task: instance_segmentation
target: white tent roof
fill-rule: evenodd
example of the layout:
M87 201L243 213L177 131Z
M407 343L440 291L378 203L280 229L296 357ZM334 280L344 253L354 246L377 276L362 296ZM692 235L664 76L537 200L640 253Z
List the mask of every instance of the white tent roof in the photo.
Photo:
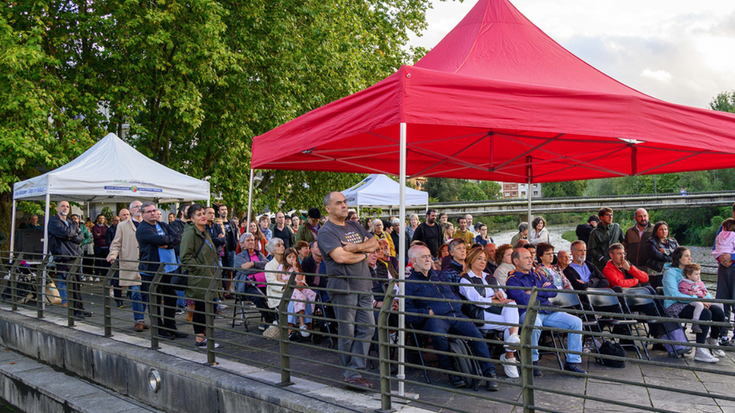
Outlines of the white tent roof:
M52 200L65 200L79 202L101 202L105 201L128 202L137 199L149 199L161 202L208 200L210 196L210 186L209 182L193 178L170 169L148 158L120 139L114 134L110 133L76 159L48 173L14 184L13 196L15 200L44 200L48 192Z
M385 175L381 174L371 174L361 182L350 188L341 192L344 195L349 206L387 206L400 204L399 196L400 184L394 181ZM406 187L406 205L428 205L428 193L410 188Z

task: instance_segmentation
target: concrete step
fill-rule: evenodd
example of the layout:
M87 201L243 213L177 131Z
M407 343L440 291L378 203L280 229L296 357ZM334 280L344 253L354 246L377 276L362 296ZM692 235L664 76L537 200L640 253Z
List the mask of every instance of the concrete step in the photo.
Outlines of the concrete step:
M47 365L8 349L0 347L0 397L10 404L24 412L54 412L104 413L162 412L110 390L54 369Z

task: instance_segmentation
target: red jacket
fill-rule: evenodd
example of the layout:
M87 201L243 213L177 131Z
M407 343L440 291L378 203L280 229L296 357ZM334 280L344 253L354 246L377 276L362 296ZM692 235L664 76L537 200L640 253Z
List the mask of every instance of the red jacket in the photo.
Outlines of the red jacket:
M611 287L618 286L624 288L634 287L640 284L648 282L649 280L647 273L643 272L632 265L628 273L632 278L626 279L625 275L621 269L612 264L612 260L609 260L603 270L603 274L608 281Z

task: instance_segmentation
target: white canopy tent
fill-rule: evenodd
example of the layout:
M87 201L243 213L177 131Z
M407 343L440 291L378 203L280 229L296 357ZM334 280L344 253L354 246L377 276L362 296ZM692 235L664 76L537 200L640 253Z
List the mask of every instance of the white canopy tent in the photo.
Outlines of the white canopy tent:
M380 206L397 207L401 205L401 185L383 174L371 174L360 182L352 187L340 192L345 196L348 206L356 206L358 214L360 206ZM407 187L405 187L405 205L426 205L428 210L429 197L428 193Z
M11 252L14 247L16 204L18 200L40 201L45 199L44 255L48 254L48 234L49 206L51 201L94 202L130 202L134 200L149 200L159 203L205 200L209 205L210 193L210 186L209 182L187 176L166 167L148 158L123 141L114 134L110 133L74 160L56 169L39 176L14 184L11 232Z

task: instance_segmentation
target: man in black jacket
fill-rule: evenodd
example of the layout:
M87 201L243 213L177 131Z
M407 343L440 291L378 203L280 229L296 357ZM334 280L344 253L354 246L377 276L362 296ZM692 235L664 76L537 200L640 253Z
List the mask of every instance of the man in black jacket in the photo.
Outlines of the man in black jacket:
M238 242L239 232L238 227L233 220L229 219L228 214L228 207L223 204L217 207L217 211L219 216L223 222L224 232L225 236L224 253L222 260L222 266L226 268L230 267L234 267L236 251ZM223 281L223 287L225 292L225 299L229 298L229 293L231 285L231 279L234 277L232 271L226 269L223 271L224 277L229 281Z
M57 206L57 215L51 216L48 223L49 243L49 250L54 257L59 280L59 289L68 288L67 295L74 309L73 316L78 319L92 316L91 312L85 311L81 300L80 285L80 275L78 271L71 274L69 266L76 258L82 256L81 244L83 240L82 232L77 224L68 218L70 207L68 201L60 201Z
M175 339L187 337L188 335L177 331L175 317L177 296L175 290L171 284L171 273L177 268L176 261L176 255L174 247L180 243L182 237L171 229L167 223L157 221L157 208L153 202L145 202L141 207L143 219L136 232L136 236L139 246L139 267L142 283L141 290L144 294L143 302L147 301L146 293L150 290L150 285L161 263L165 263L164 272L161 279L161 283L157 288L156 304L160 306L160 298L163 294L163 319L154 314L151 318L151 325L156 318L159 329L158 335L163 338Z
M429 209L426 214L426 220L417 227L413 236L412 241L421 241L425 243L429 249L432 257L436 257L438 248L443 244L443 231L440 223L436 222L437 213L434 209Z
M586 257L587 249L585 243L578 239L571 244L572 261L564 270L564 274L569 280L572 286L576 290L585 290L588 288L607 288L610 284L597 267L586 261ZM587 295L579 295L584 301Z

